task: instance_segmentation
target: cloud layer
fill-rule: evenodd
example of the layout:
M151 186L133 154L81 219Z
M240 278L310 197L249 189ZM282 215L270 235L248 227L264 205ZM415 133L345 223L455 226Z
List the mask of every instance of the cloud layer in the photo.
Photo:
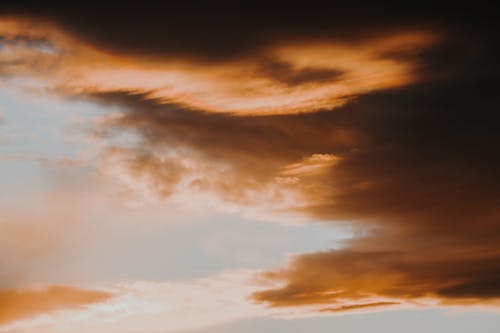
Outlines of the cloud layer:
M274 21L274 7L258 20L253 12L234 17L214 5L205 16L186 7L170 7L180 18L171 20L142 9L130 20L130 33L123 34L123 21L132 12L125 5L110 22L108 7L87 22L88 11L63 13L55 7L43 10L12 8L6 11L10 16L0 27L3 47L0 51L0 74L7 79L24 77L62 95L94 101L105 107L118 107L93 130L104 138L132 131L139 139L131 145L114 145L104 152L100 171L155 200L195 200L197 193L207 193L220 199L222 206L259 207L262 211L300 214L313 221L350 226L357 233L340 249L293 256L286 267L265 273L262 277L282 285L254 293L253 300L274 307L311 306L323 313L392 306L429 300L439 304L466 304L497 305L500 294L500 191L498 147L500 140L495 86L498 82L498 50L487 19L479 24L471 10L471 20L461 23L451 16L430 15L424 20L425 11L415 10L413 16L403 12L392 19L376 10L370 20L365 14L346 21L326 14L315 16L306 11L300 20L292 20L292 9Z

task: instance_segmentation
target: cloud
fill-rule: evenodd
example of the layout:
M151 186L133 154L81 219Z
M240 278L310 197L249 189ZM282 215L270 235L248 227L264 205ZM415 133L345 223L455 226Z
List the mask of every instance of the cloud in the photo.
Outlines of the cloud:
M18 290L14 289L8 290L0 290L0 327L14 321L62 310L81 308L88 305L103 302L109 299L112 295L106 292L80 289L63 286L51 286L46 288L35 290Z
M286 280L286 287L255 293L256 301L264 301L274 306L287 306L333 304L345 299L353 300L355 303L352 308L366 303L366 299L376 298L393 300L393 302L409 302L421 299L436 299L446 304L465 304L472 303L489 304L498 304L498 289L495 283L498 279L499 269L496 264L498 256L485 254L463 259L464 255L451 259L449 254L432 258L429 253L414 255L398 252L377 252L373 251L357 252L351 249L305 255L301 255L294 259L288 268L275 274L269 273L268 277Z
M290 306L334 303L347 298L364 305L367 298L377 297L398 302L410 302L431 298L442 304L498 304L500 273L498 250L499 221L498 198L500 185L494 171L500 164L500 160L487 148L500 142L494 123L498 122L498 116L490 110L494 103L488 82L466 82L432 84L365 96L344 108L349 119L355 112L362 137L353 150L341 153L339 161L332 166L326 175L310 180L309 187L302 187L311 204L301 209L322 220L350 221L360 229L358 237L345 243L344 249L295 256L284 269L270 272L268 277L283 282L283 286L254 294L255 300L274 306Z
M460 31L465 39L467 31L493 23L495 18L485 5L458 5L451 8L430 7L422 2L409 3L404 6L394 6L392 2L383 1L373 4L358 2L336 2L312 1L307 4L293 4L288 1L267 2L257 1L251 4L237 4L221 0L210 4L188 1L174 4L146 1L141 7L136 4L101 4L97 7L86 3L76 4L69 9L56 2L30 3L5 2L0 7L0 14L9 17L20 17L46 20L75 36L86 44L95 46L105 52L145 58L151 61L167 59L186 59L213 64L244 58L252 58L262 50L279 42L307 41L327 38L337 41L360 41L411 28L430 29L440 27ZM122 27L128 27L125 34Z
M359 232L356 238L345 242L343 250L295 256L288 267L270 273L267 277L284 283L284 287L256 293L255 300L274 306L332 305L346 299L356 302L346 306L381 302L411 303L430 298L442 304L494 304L498 296L498 211L496 202L500 187L495 172L500 162L488 147L498 144L497 115L491 112L493 103L490 82L468 75L473 71L461 73L463 80L458 82L453 78L361 95L356 100L334 110L298 115L255 117L235 117L205 113L144 99L140 96L125 94L95 96L109 102L113 101L126 109L123 116L114 120L112 126L137 131L153 154L175 147L180 156L197 156L198 165L203 163L209 171L221 168L221 172L202 172L196 184L221 196L228 202L257 204L270 201L257 195L272 185L278 193L294 194L299 199L284 204L282 210L299 212L332 224L349 222ZM258 194L249 201L248 192ZM280 202L279 195L270 202Z
M314 67L307 67L300 69L295 69L290 63L271 60L263 63L261 68L257 70L265 75L269 76L273 80L278 81L290 86L297 86L302 84L327 82L341 79L343 74L342 70L337 70L328 68Z
M348 305L336 307L324 308L319 311L326 312L341 312L355 310L363 309L378 308L391 306L395 305L399 305L401 303L393 302L376 302L372 303L368 303L352 305Z
M416 25L414 19L427 14L426 26L441 25L443 21L448 22L455 18L450 11L440 12L435 9L431 14L426 6L409 4L403 11L390 4L379 3L375 5L363 4L361 11L359 4L345 3L327 3L323 1L314 1L305 6L282 2L270 3L256 1L252 5L234 4L225 1L207 4L188 1L184 3L164 4L148 1L142 6L131 4L112 5L103 3L98 7L87 4L76 4L70 9L55 3L32 4L14 3L4 3L0 8L0 12L7 16L19 16L31 19L37 18L51 22L85 42L109 53L117 53L154 60L169 58L177 59L182 58L205 63L219 63L247 57L253 57L262 50L281 41L307 41L313 39L326 37L339 41L360 40L381 35L400 30L402 26L409 29ZM123 32L123 26L127 26L127 32ZM470 14L473 9L467 8Z
M318 17L307 11L299 21L289 17L255 20L255 11L241 17L222 14L190 16L189 8L175 7L180 20L169 20L139 12L131 21L130 34L124 34L121 22L131 11L125 7L117 11L117 21L108 21L110 9L101 11L91 24L86 20L87 10L78 18L51 8L38 14L27 13L43 21L13 19L0 31L8 41L19 35L43 37L31 26L48 19L54 25L40 33L55 47L32 65L40 50L29 45L10 45L13 53L2 54L6 74L25 73L59 93L86 98L108 106L119 106L120 114L103 121L104 135L132 131L140 140L128 147L112 147L103 160L103 170L156 199L172 199L182 193L193 201L194 193L207 192L221 198L222 205L259 206L308 216L310 220L333 224L348 223L358 233L340 249L293 256L286 267L268 272L262 277L282 285L254 293L253 300L275 307L311 306L320 311L342 311L431 300L439 304L498 304L500 274L498 247L500 241L499 178L500 160L494 149L500 144L496 95L499 53L488 23L472 19L463 24L446 15L439 25L440 14L420 21L421 11L384 20L366 20L364 14L336 22L327 11ZM157 33L181 26L179 34Z
M186 176L189 172L188 166L184 165L177 158L157 156L146 150L129 150L118 147L111 147L106 151L102 171L105 173L113 176L129 186L136 189L143 187L143 195L148 196L153 200L155 196L161 197L169 197L174 191L174 187L182 180L180 176Z
M438 35L424 30L418 31L409 30L391 33L385 36L374 36L355 42L341 41L327 38L310 41L285 41L268 46L251 58L244 57L214 64L197 63L185 58L166 59L153 61L139 57L133 57L118 53L110 53L84 43L73 35L58 28L56 24L44 21L18 18L4 18L0 26L1 43L0 58L3 77L9 78L22 76L33 80L46 89L69 95L108 93L127 91L137 93L166 104L175 104L206 112L229 113L237 115L250 114L254 115L314 112L323 108L343 105L351 98L370 91L405 85L418 80L417 70L418 64L414 56L417 50L429 47L439 39ZM395 50L408 57L394 57L388 53Z
M5 323L0 327L0 331L13 332L31 332L35 331L58 332L70 329L75 333L94 331L110 333L121 332L143 332L146 327L154 332L159 332L183 330L214 326L232 321L263 316L268 312L262 307L248 302L247 295L258 288L259 282L254 280L255 271L227 271L214 276L190 280L164 281L123 281L107 287L113 293L111 298L107 293L90 292L86 294L81 291L59 287L53 287L42 292L20 293L14 294L17 302L14 311L22 305L25 311L35 311L39 314L51 310L61 310L44 316L18 318L16 322ZM60 305L56 307L54 303L58 300ZM7 293L5 297L14 298ZM10 304L14 305L11 299Z

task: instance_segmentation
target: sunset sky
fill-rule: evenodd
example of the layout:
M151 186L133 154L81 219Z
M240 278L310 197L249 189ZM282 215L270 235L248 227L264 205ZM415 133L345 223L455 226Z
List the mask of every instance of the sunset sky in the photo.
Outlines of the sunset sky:
M318 2L314 0L296 4L289 2L126 2L122 3L1 1L0 10L0 333L168 333L453 332L500 333L500 117L498 112L499 48L494 10L479 5L448 8L406 4L400 8L389 4L340 1Z

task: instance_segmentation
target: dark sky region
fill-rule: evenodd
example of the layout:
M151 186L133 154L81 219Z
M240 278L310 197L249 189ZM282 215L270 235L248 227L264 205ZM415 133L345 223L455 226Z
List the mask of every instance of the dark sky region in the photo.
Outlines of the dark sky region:
M146 83L143 88L107 85L100 89L60 90L61 95L121 109L121 117L111 119L99 130L104 137L128 132L137 134L141 142L132 148L112 147L106 153L118 156L132 174L151 178L156 194L167 199L190 170L176 158L160 158L157 153L175 147L179 154L208 166L191 186L195 190L210 191L227 202L252 206L256 199L250 194L262 191L279 179L287 190L299 193L303 201L286 209L327 225L350 225L355 237L345 240L341 248L295 255L284 266L261 273L260 277L280 285L261 289L251 295L252 301L272 308L316 306L319 312L335 312L393 306L409 301L431 299L442 305L498 305L500 292L500 131L497 95L500 57L497 40L495 10L479 4L400 3L362 2L199 2L78 3L62 5L45 2L4 1L0 6L0 16L48 24L80 44L108 55L132 59L143 65L181 62L188 73L222 67L228 69L215 79L215 91L220 91L219 78L236 69L281 89L277 100L285 98L288 90L303 96L324 86L349 85L346 91L330 100L307 99L299 111L292 102L278 106L259 104L259 113L246 108L240 113L231 107L245 105L246 91L230 91L226 96L238 95L238 104L204 103L205 94L197 100L160 93ZM371 60L411 66L403 75L406 80L360 86L350 85L368 79L356 72L365 62L336 67L334 56L330 67L291 58L278 58L271 50L278 46L343 45L361 54L380 41L406 32L424 34L426 42L406 42L405 35L397 43L379 47ZM52 35L39 32L29 35L23 30L2 40L53 44ZM13 75L12 63L0 62L0 74ZM71 63L75 68L86 60L84 56Z

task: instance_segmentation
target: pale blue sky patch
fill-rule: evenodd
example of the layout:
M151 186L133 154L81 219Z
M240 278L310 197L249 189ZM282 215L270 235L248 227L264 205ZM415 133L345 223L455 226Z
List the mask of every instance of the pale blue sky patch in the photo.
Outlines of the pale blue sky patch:
M0 100L2 120L0 124L0 181L9 191L3 191L0 197L0 203L6 200L21 197L29 192L42 192L47 190L54 175L72 176L83 179L95 170L95 162L96 156L101 150L102 146L114 141L94 138L88 130L95 120L101 117L110 111L92 103L76 99L66 99L39 91L35 93L23 90L23 82L9 80L8 84L17 84L21 86L0 86ZM132 140L129 134L126 139Z

